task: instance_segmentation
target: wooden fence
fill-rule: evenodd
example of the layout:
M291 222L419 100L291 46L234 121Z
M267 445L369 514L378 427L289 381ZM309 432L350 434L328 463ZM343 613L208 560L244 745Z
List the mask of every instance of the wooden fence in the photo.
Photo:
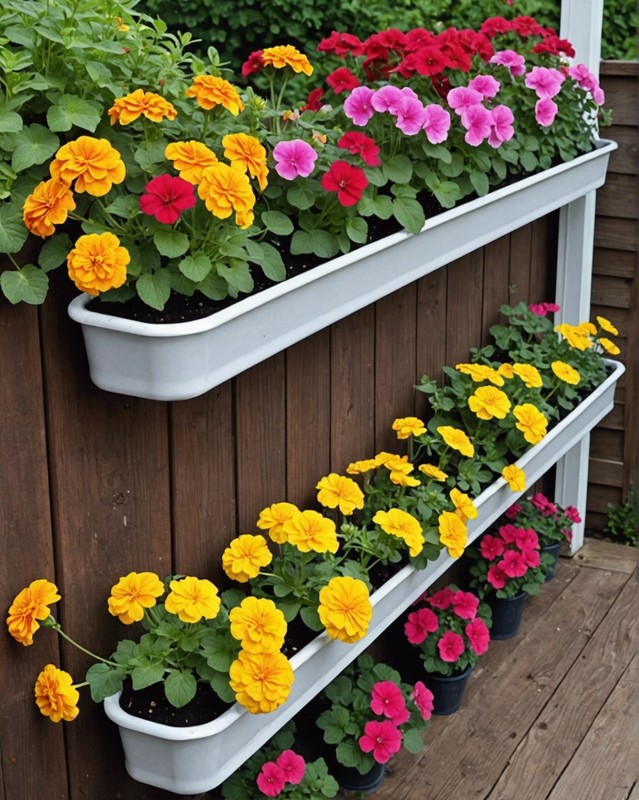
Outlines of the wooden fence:
M57 582L63 600L54 610L68 632L94 652L109 654L123 627L106 613L106 597L117 578L134 569L193 574L221 581L220 558L224 546L238 533L253 532L259 510L284 498L304 506L313 501L316 481L330 470L343 470L348 462L397 445L390 424L396 416L423 412L425 399L412 388L422 373L437 376L442 365L466 359L469 347L485 342L500 303L553 298L557 219L554 214L491 244L298 344L198 399L168 404L108 394L91 385L79 328L66 317L66 304L72 294L65 280L58 281L43 308L0 306L0 449L3 467L0 493L3 551L0 569L0 607L7 608L18 589L41 576ZM0 637L0 684L4 709L0 722L0 800L167 800L170 794L137 784L126 776L116 729L84 693L76 722L54 725L40 716L33 703L33 679L46 663L60 664L80 681L89 661L48 631L40 631L29 649L18 645L6 635Z

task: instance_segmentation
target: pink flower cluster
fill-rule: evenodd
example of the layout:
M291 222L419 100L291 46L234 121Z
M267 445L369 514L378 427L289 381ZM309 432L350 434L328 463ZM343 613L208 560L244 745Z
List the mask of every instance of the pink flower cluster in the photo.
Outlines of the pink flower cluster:
M487 575L487 581L496 590L503 589L510 580L524 577L529 570L537 567L541 564L538 537L534 529L518 527L509 523L499 527L496 537L487 533L481 540L479 549L481 556L491 563Z
M402 737L400 726L410 720L410 713L400 687L392 681L378 681L372 688L370 707L374 714L385 718L381 720L369 720L364 727L364 733L359 739L359 746L363 752L372 754L377 763L385 763L401 749ZM421 681L414 685L412 697L424 720L430 719L433 708L433 695Z
M477 614L479 606L479 598L472 593L446 587L430 596L425 596L421 599L430 606L421 608L409 614L404 629L408 641L414 645L422 645L431 633L437 636L437 650L442 661L455 664L466 651L466 640L473 653L478 656L487 652L490 636L487 626ZM453 627L461 628L462 633L451 629ZM459 620L467 623L460 626Z
M276 797L280 794L287 784L296 785L300 783L304 777L306 766L304 758L291 750L284 750L275 761L269 761L264 764L256 780L257 785L261 793L268 797Z
M460 117L461 123L466 130L465 139L466 143L472 146L477 146L486 140L492 148L497 148L503 143L510 140L514 134L514 116L512 111L508 106L499 104L488 108L483 104L494 99L500 88L500 82L491 76L485 75L479 75L472 79L467 86L451 89L447 96L447 102Z
M560 306L554 303L546 302L542 302L537 304L530 304L528 307L530 311L538 316L545 316L549 313L555 313L560 311Z

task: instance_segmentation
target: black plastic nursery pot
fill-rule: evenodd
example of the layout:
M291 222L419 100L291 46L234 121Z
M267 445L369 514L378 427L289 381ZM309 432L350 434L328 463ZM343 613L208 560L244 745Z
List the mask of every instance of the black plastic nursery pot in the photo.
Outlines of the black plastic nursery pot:
M492 640L502 640L512 638L517 634L519 630L527 596L525 591L511 598L500 598L492 597L488 599L490 605L492 610L492 624L490 635Z
M468 679L472 671L472 667L468 666L463 672L447 676L434 673L426 673L423 678L423 682L433 694L433 714L440 716L445 716L453 714L460 708Z

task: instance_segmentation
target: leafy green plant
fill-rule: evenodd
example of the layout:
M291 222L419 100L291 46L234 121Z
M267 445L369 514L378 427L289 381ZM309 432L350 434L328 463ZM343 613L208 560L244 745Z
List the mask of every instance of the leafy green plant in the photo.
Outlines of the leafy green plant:
M639 525L639 499L637 493L634 489L630 491L627 501L620 503L608 503L608 509L607 520L604 529L604 535L613 540L634 547L638 547Z

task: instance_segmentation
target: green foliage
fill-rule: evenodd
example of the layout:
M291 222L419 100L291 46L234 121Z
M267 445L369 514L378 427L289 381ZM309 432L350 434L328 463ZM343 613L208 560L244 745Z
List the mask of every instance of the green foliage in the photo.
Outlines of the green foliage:
M634 547L638 547L639 525L639 499L637 493L634 489L629 492L628 499L622 503L609 503L607 519L604 529L604 534L614 541Z

